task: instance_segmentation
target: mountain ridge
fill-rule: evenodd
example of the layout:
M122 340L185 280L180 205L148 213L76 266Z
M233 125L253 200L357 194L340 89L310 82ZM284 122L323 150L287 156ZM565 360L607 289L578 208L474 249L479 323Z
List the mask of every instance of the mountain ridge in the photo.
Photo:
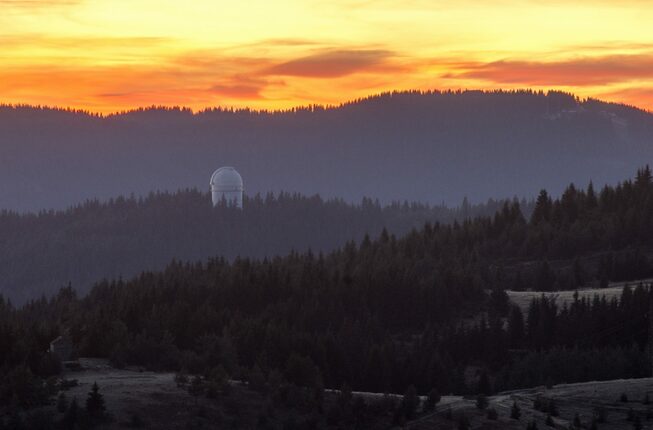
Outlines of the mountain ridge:
M243 176L248 195L282 190L357 201L366 196L378 197L382 202L401 200L459 204L465 196L475 202L510 196L531 197L533 190L545 188L557 195L570 181L584 185L589 178L599 186L620 180L653 156L653 115L638 109L557 92L510 91L454 91L386 93L332 107L313 106L276 112L246 110L210 109L194 113L184 108L147 108L105 117L75 110L0 106L0 208L24 211L66 207L88 199L189 188L207 189L211 172L222 165L234 165Z

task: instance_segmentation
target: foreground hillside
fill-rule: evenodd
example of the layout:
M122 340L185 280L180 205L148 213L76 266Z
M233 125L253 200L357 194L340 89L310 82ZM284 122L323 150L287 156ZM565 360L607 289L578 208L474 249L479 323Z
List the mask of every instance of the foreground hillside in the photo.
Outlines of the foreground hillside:
M285 387L280 398L302 411L301 420L311 418L323 388L350 391L405 393L413 407L416 394L438 397L439 393L489 396L500 391L563 383L643 377L650 374L647 328L651 286L641 282L623 286L620 295L573 296L560 306L550 295L535 295L526 312L511 303L506 290L576 288L590 284L609 286L611 281L651 278L653 176L649 168L639 169L635 178L596 193L591 185L584 191L570 185L558 200L541 191L529 220L524 217L517 202L508 202L493 216L445 224L428 224L399 238L384 230L376 240L365 237L328 253L299 252L263 259L217 257L198 263L174 262L161 271L145 272L133 278L100 281L84 297L65 287L53 298L34 300L18 308L0 299L0 415L11 416L12 411L33 411L47 404L63 386L50 377L60 374L59 356L45 352L50 341L60 335L69 340L80 356L107 358L115 368L138 366L153 371L173 371L192 376L191 391L196 394L220 390L226 380L242 380L259 387ZM416 408L386 404L382 415L397 425L415 419ZM362 420L380 416L348 397L334 411L334 421L352 419L351 407L362 408ZM275 417L273 429L282 426ZM260 401L275 401L274 395Z
M283 190L358 201L364 196L376 196L383 201L402 200L457 204L467 195L472 201L483 201L490 197L528 196L542 187L557 195L569 182L584 183L591 178L598 185L617 182L653 155L653 115L631 108L592 100L580 101L570 95L558 93L464 91L460 92L398 93L386 94L327 109L313 108L274 113L214 110L193 114L187 110L148 109L101 118L83 113L24 107L0 107L0 208L23 210L66 207L88 198L104 199L133 192L141 196L152 190L174 190L186 187L207 188L211 171L222 165L233 165L242 173L248 194Z
M280 384L261 382L222 381L216 388L209 378L186 378L181 374L145 371L136 368L117 369L100 359L81 359L82 370L64 372L62 377L69 385L60 396L68 406L75 398L81 405L96 382L104 400L105 410L101 428L150 428L154 429L205 428L284 428L366 428L385 429L402 425L406 419L397 419L397 411L407 407L413 411L404 428L415 430L460 428L466 422L469 429L525 429L534 422L539 428L560 428L633 429L638 424L647 426L653 419L653 408L650 397L653 390L653 378L624 379L538 387L499 393L485 397L482 403L475 396L417 396L381 393L345 392L320 388L308 391ZM66 421L70 410L57 411L54 404L42 408L39 414L33 413L21 420L26 423ZM87 419L82 408L77 419L78 426Z

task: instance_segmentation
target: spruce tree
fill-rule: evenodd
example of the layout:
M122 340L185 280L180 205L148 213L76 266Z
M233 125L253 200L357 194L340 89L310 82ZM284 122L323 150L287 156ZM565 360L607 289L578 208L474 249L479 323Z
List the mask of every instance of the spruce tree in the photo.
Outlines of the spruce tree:
M415 388L412 384L407 390L403 397L401 405L405 416L409 419L412 419L414 416L418 406L419 406L420 401Z
M89 392L88 397L86 401L86 409L89 415L93 418L100 418L104 415L105 407L103 395L99 391L99 387L96 381L93 385L91 392Z

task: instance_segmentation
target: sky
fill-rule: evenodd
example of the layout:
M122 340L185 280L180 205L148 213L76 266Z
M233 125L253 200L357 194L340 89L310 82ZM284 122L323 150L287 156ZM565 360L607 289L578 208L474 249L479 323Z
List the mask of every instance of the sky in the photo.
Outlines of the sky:
M377 0L230 0L0 0L0 103L57 106L107 113L154 105L191 107L194 111L216 106L263 109L284 109L307 104L335 104L386 91L448 89L556 89L653 110L653 1L635 0L522 0Z

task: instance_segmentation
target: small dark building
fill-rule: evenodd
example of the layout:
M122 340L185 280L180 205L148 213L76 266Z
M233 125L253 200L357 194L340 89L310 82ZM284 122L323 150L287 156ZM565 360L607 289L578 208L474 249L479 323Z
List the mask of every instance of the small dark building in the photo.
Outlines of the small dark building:
M55 338L50 344L49 352L58 357L61 362L69 361L73 359L74 351L73 343L69 336L65 335Z

